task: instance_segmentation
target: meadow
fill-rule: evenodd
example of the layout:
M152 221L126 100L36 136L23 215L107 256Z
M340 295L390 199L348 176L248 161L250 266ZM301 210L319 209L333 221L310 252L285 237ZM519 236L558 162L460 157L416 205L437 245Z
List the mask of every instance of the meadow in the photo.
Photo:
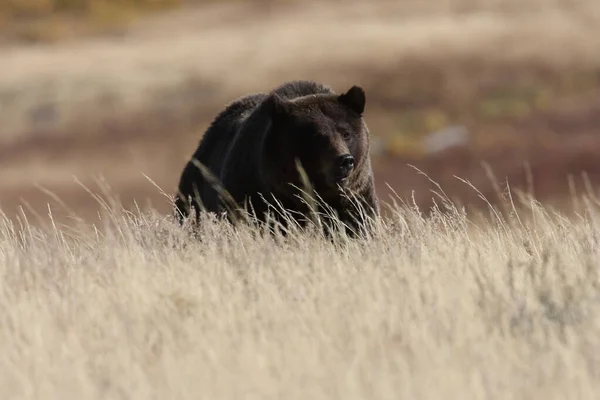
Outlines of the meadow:
M2 399L260 399L507 399L596 399L600 388L599 304L600 166L600 3L594 0L315 1L178 1L12 0L0 3L0 392ZM328 241L310 229L281 238L207 218L197 238L173 222L170 202L181 170L214 114L235 97L297 78L320 80L340 91L359 83L367 92L366 120L372 132L374 173L385 211L370 239ZM428 145L431 134L451 129L468 132L466 143L435 152Z
M0 223L0 391L4 399L147 399L151 398L270 399L446 399L457 398L486 399L596 399L599 388L600 281L599 272L600 201L591 194L578 198L576 216L571 219L519 193L512 194L503 209L490 206L486 213L469 214L452 203L439 188L438 205L427 217L415 204L389 201L390 217L375 222L375 234L368 239L327 241L314 230L292 232L286 237L266 235L246 225L237 228L206 217L196 239L159 212L125 210L113 197L95 196L101 212L94 225L79 219L76 228L62 226L43 216L42 229L28 221L36 217L25 212L14 223L3 217Z

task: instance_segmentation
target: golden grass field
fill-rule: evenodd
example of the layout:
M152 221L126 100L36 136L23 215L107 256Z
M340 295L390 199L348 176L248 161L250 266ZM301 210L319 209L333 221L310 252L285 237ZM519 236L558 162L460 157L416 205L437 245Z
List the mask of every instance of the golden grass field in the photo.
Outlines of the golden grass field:
M206 219L198 241L157 212L129 212L104 197L98 200L104 211L96 229L83 221L73 229L53 226L38 229L22 217L12 226L5 218L0 221L0 390L3 399L315 399L596 399L600 389L599 369L600 253L600 201L592 195L579 198L578 218L571 219L518 194L501 209L492 208L480 215L467 215L440 194L439 208L426 217L414 205L397 203L387 219L378 222L372 239L327 241L315 233L294 231L286 240Z
M174 2L172 10L148 13L147 3L79 1L65 2L13 0L0 7L0 397L4 399L507 399L597 399L600 392L599 330L600 266L600 3L594 0L320 1ZM203 226L199 240L173 224L170 204L181 170L211 119L229 101L248 92L267 90L287 79L316 79L340 91L359 83L367 92L366 119L373 135L375 180L386 211L372 239L329 242L311 232L298 232L282 239L210 220ZM458 124L469 132L467 144L436 153L428 152L423 141L431 133ZM65 6L54 13L50 3L91 6L83 15ZM16 10L26 5L42 7L32 15Z

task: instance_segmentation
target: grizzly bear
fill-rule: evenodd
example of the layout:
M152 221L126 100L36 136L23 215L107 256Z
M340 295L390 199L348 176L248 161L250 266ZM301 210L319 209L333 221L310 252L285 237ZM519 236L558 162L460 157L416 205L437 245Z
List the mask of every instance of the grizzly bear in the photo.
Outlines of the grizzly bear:
M275 218L278 214L273 207L283 207L300 225L305 225L310 209L302 195L309 186L319 205L317 211L324 220L327 215L332 215L355 234L365 215L372 218L380 215L379 201L376 194L369 152L369 131L363 117L366 99L364 89L355 85L343 94L337 94L330 88L317 82L300 80L285 83L268 93L264 92L246 95L232 102L214 119L201 139L198 147L181 174L175 204L175 212L181 222L193 212L197 217L202 210L230 216L234 209L246 209L263 223L267 212Z

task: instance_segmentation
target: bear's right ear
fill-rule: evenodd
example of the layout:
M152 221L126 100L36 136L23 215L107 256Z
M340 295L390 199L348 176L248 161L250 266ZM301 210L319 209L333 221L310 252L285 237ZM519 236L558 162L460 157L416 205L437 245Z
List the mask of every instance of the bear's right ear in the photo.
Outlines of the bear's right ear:
M354 111L360 115L362 115L365 108L366 98L364 90L360 87L355 85L350 88L347 92L338 96L339 101L347 106Z
M287 113L288 109L288 105L286 101L277 94L274 93L268 96L264 101L263 106L266 111L267 111L269 115L276 119L278 117L283 115Z

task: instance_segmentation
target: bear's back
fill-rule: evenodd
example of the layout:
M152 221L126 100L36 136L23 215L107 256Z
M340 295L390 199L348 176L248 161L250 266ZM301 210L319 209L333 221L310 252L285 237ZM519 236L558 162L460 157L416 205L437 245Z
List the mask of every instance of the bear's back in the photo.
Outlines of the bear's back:
M303 80L298 80L294 81L286 82L272 91L282 98L287 99L295 99L301 97L317 94L332 94L334 93L331 88L320 83Z
M214 119L203 135L192 157L209 169L212 175L218 179L223 167L223 163L230 145L244 120L260 103L267 95L263 93L257 93L241 97L228 104ZM211 183L207 181L191 159L181 174L178 191L184 198L177 196L175 205L177 212L186 215L190 212L190 207L194 207L198 211L200 207L196 199L192 199L190 204L185 197L190 196L195 197L195 193L199 193L203 206L209 211L218 211L218 195Z

